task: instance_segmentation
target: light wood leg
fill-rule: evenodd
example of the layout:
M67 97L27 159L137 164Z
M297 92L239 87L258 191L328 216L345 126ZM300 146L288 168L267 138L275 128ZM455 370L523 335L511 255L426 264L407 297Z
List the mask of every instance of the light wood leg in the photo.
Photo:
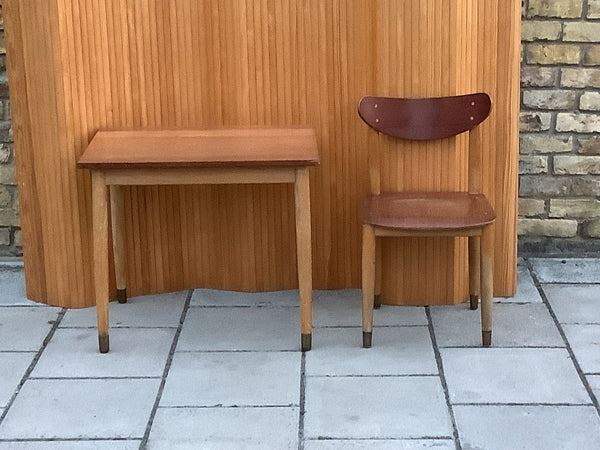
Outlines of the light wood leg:
M123 216L124 212L123 199L123 190L121 186L112 185L110 188L111 214L112 235L115 273L116 280L117 296L119 303L127 303L126 280L126 265L124 241L124 231Z
M480 257L480 236L470 236L468 239L469 261L469 282L470 304L470 310L476 310L478 307L480 292L480 268L481 264Z
M373 315L373 309L375 278L375 265L376 241L374 229L371 225L364 224L363 229L362 256L362 293L363 297L362 304L362 320L363 342L363 347L367 348L371 347L372 341Z
M300 168L296 170L295 191L295 210L297 254L298 280L300 299L301 333L301 347L302 351L307 351L311 349L312 341L312 267L310 193L309 172L308 168Z
M93 245L94 287L98 329L99 349L101 353L105 353L109 351L109 295L108 289L109 285L108 272L108 190L105 184L104 174L101 172L92 172L92 193L93 215Z
M379 309L381 305L382 277L382 256L381 251L382 243L381 239L377 239L375 245L375 278L374 301L374 308Z
M487 226L483 230L481 238L481 311L482 337L483 347L491 346L492 324L492 310L493 288L493 259L494 255L493 242L493 230L491 226Z

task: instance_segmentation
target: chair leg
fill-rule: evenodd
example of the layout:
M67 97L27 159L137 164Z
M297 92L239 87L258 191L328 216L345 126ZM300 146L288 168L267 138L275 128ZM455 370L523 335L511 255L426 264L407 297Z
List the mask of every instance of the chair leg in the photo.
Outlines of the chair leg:
M375 278L374 301L374 308L378 310L381 306L382 274L382 270L381 239L377 240L376 238L375 247Z
M488 347L491 345L492 325L492 310L493 288L493 258L494 254L493 245L493 230L491 226L487 226L483 230L481 237L481 312L482 334L482 342L484 347Z
M475 311L478 307L480 291L480 267L481 263L480 244L480 240L479 236L471 236L468 238L469 262L468 261L469 269L469 282L470 304L470 309Z
M363 229L362 258L362 291L363 295L362 302L362 320L363 342L363 347L367 348L371 347L372 341L373 313L373 308L375 284L375 252L376 241L374 229L371 225L364 224Z

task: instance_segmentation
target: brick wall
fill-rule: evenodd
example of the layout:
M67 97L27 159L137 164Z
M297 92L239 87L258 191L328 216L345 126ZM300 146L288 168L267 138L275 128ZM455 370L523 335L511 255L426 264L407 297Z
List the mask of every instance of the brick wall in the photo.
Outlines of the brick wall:
M600 250L600 16L600 0L524 0L523 5L520 139L519 244L521 253L546 254L574 253L583 254Z
M519 250L521 254L556 255L583 255L600 251L600 0L523 0L522 42L523 48L521 109L520 126ZM14 162L1 16L0 5L0 256L17 255L21 253L17 193L15 183Z

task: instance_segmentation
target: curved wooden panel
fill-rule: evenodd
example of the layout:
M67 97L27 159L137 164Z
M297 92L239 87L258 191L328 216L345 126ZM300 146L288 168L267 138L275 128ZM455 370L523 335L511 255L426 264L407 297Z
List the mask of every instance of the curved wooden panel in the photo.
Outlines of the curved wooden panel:
M488 182L484 187L500 216L496 228L496 295L511 295L515 285L516 236L516 168L517 142L519 2L462 0L285 0L107 0L99 3L82 0L3 0L14 113L28 297L73 308L93 304L91 285L91 214L89 173L75 170L75 162L97 129L108 127L158 128L251 125L311 125L317 130L322 166L311 170L314 288L360 287L360 203L368 191L368 145L396 145L384 139L377 143L357 116L356 105L363 95L412 96L452 95L478 91L490 92L495 107L484 134L484 142L503 142L485 171ZM124 196L127 263L131 295L197 287L260 290L295 288L296 282L293 193L289 186L174 186L126 188ZM418 239L384 243L385 297L391 303L447 303L467 299L466 246L462 240L440 239L427 242ZM400 156L387 162L382 184L401 188L464 189L467 185L464 137L443 144L403 149ZM426 169L444 166L441 174Z

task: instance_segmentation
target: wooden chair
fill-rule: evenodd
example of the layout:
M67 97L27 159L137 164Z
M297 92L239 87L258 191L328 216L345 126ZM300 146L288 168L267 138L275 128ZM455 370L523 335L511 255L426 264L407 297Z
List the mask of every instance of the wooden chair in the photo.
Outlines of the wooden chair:
M435 140L449 138L469 131L469 171L468 192L380 192L379 158L370 158L371 195L366 198L362 210L363 234L362 261L362 278L363 300L362 312L363 348L371 347L372 337L373 306L380 303L381 285L381 252L378 237L400 237L463 236L468 237L469 253L469 285L471 309L477 309L480 292L481 299L482 346L491 346L493 279L493 236L490 225L495 221L495 213L485 196L481 194L482 170L481 127L477 126L488 117L491 109L491 99L484 93L449 97L409 99L405 98L373 97L362 97L358 107L359 116L377 132L397 138L408 140Z

